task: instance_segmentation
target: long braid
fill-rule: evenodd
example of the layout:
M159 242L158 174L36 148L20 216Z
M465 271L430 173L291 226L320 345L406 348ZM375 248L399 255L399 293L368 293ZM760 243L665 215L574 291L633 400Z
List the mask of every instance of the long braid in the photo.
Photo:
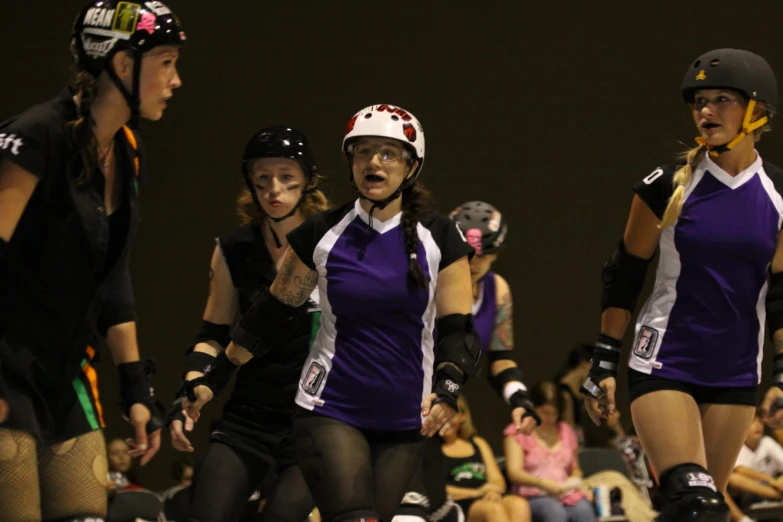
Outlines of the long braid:
M663 229L673 224L679 217L683 207L686 186L689 184L692 178L694 166L698 165L705 156L707 151L706 147L700 146L688 151L685 155L686 164L677 171L673 177L673 182L676 187L669 201L660 224L658 228Z
M74 140L80 151L82 158L83 168L77 180L78 185L85 184L90 182L98 165L98 148L95 123L91 113L91 106L95 99L97 91L97 79L85 70L76 71L72 79L72 87L79 97L79 103L77 109L77 119L69 122L68 126L72 133Z
M427 289L429 282L429 278L423 271L416 257L419 241L417 226L420 221L431 215L434 206L430 192L417 181L402 192L402 213L401 220L405 241L405 251L408 258L408 278L415 288Z

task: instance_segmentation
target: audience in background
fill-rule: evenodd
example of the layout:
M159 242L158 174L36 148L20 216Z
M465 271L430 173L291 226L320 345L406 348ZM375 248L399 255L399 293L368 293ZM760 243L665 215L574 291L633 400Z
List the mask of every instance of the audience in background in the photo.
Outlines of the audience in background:
M545 381L535 385L531 391L531 399L542 422L531 435L516 434L512 425L505 430L506 437L504 442L507 474L514 486L512 490L518 495L528 500L534 522L594 522L596 518L592 503L592 493L583 489L582 474L577 457L578 445L576 431L560 417L563 406L563 396L555 382Z
M771 437L764 435L764 425L758 413L752 423L744 444L737 459L735 467L729 479L728 491L725 496L731 510L731 521L736 522L748 522L753 520L744 514L743 510L752 503L767 500L781 500L783 496L783 447Z
M523 499L514 495L506 495L506 483L492 450L486 441L477 435L467 402L461 395L458 400L459 411L444 436L442 448L447 475L446 482L447 493L460 505L466 517L467 522L530 522L530 511L527 502Z

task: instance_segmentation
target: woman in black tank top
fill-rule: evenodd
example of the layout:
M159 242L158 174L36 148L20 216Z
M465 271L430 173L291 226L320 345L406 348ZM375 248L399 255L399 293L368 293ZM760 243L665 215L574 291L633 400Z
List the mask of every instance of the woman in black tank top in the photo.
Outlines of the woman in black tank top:
M461 396L458 400L459 411L443 439L442 449L446 474L446 488L448 493L462 509L467 522L527 522L531 521L529 507L524 499L514 495L506 495L506 482L497 464L492 450L486 441L476 434L466 400Z
M195 471L193 484L172 500L172 504L186 504L185 515L201 522L234 522L241 516L252 494L260 488L267 475L276 476L259 521L302 520L313 510L314 502L294 458L291 419L301 369L308 354L312 338L318 326L319 313L318 304L312 301L308 309L310 318L288 342L287 348L253 360L239 369L231 396L224 406L223 415L215 421L206 455ZM238 198L238 212L244 225L218 238L213 254L210 272L210 290L201 329L186 357L185 380L203 376L202 370L228 345L231 325L252 306L259 294L275 280L278 264L287 249L286 234L302 223L308 215L327 209L326 197L316 188L319 179L306 135L295 129L277 126L263 129L253 136L245 149L242 166L247 187ZM181 410L183 387L168 422L174 449L191 452L192 447L185 434L194 424Z

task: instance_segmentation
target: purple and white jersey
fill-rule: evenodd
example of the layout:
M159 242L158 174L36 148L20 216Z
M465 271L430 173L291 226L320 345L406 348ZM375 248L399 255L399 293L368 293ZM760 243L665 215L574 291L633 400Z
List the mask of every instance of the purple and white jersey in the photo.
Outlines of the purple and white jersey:
M473 253L454 222L441 215L417 224L418 238L417 261L430 280L428 289L414 289L408 281L408 263L400 214L384 222L374 218L370 229L369 217L357 201L342 207L314 215L288 235L290 245L305 264L318 272L321 310L321 324L302 372L296 403L302 407L361 428L388 431L421 429L421 401L431 393L434 361L433 329L436 317L435 298L439 272L457 260Z
M490 351L494 337L497 315L496 274L490 270L480 282L478 298L474 301L472 309L476 331L478 332L481 345L482 353L486 354Z
M659 239L660 255L654 288L638 317L629 365L635 370L669 379L709 386L740 387L756 386L759 382L764 340L765 300L767 289L767 272L774 255L783 216L783 171L757 158L748 169L732 177L707 157L695 168L691 182L687 186L681 215L674 225L663 230ZM660 219L673 191L672 179L678 165L659 168L634 186L634 190Z

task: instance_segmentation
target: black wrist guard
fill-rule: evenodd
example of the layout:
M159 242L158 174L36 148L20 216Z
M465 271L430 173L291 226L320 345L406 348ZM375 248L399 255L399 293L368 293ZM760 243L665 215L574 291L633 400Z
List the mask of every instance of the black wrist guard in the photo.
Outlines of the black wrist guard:
M512 408L525 408L525 413L522 418L529 417L533 418L540 427L541 423L541 420L535 409L528 392L520 389L513 393L509 398L509 403Z
M184 386L188 400L194 403L197 399L193 391L196 386L207 386L211 391L215 397L227 386L234 374L238 371L239 367L230 361L223 350L215 359L214 363L204 368L204 376L193 379L185 382Z
M183 376L183 380L189 371L194 371L204 373L207 368L215 363L216 357L210 354L202 352L192 351L187 354L185 361L185 366Z
M606 335L600 334L595 344L592 359L592 365L587 378L579 389L583 393L596 399L602 399L605 393L599 386L600 382L609 377L617 377L621 346L622 342Z
M154 390L150 382L150 378L156 371L154 362L149 359L117 365L121 400L120 405L124 418L129 421L131 407L135 404L143 404L150 412L151 416L146 426L146 430L148 434L159 430L163 426L165 411L162 404L154 398Z
M187 395L186 386L186 381L183 382L177 391L170 410L165 419L165 424L168 428L174 420L179 420L185 423L185 416L182 410L182 404Z
M457 400L460 394L461 387L465 383L466 379L465 375L455 368L447 364L438 369L435 376L436 382L433 391L437 396L432 405L443 403L452 408L455 412L459 411Z

